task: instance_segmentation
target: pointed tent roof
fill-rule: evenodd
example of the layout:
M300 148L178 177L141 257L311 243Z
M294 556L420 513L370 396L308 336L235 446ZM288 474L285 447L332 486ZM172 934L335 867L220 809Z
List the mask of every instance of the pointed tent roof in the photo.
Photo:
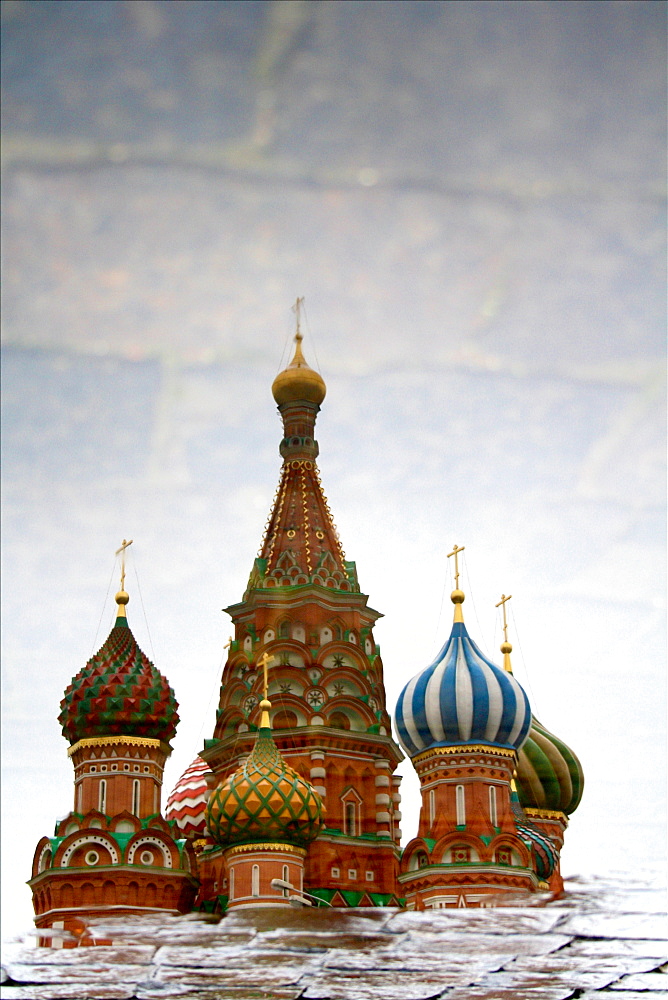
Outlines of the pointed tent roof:
M326 390L323 378L306 364L301 347L302 336L298 331L294 356L288 367L276 376L272 389L284 422L284 436L280 449L284 461L280 480L260 551L249 582L249 588L297 586L315 583L336 590L359 592L354 563L347 561L320 480L316 463L319 448L314 438L315 420Z

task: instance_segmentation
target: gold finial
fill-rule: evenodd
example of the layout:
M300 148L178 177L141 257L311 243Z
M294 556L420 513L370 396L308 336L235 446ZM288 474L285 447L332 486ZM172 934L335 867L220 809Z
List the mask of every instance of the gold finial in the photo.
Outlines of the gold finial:
M458 555L465 550L465 547L459 547L455 544L452 552L448 554L447 558L454 556L455 560L455 588L451 594L451 600L455 605L454 622L464 622L461 606L465 599L465 595L459 588L459 576Z
M265 651L256 664L263 667L264 675L264 690L263 699L260 703L260 707L262 711L260 728L271 728L269 713L271 708L271 704L268 699L268 667L273 661L274 657Z
M120 589L115 598L118 607L117 612L117 617L125 617L125 606L129 601L129 596L125 590L125 551L134 541L124 539L120 547L116 550L115 555L121 555L121 570Z
M508 627L506 615L506 602L511 599L512 595L507 595L502 594L501 600L494 606L502 607L503 615L503 625L504 639L501 644L500 649L504 657L504 661L503 665L505 670L512 674L512 667L510 657L512 650L512 646L508 639L507 631Z
M301 331L301 311L304 301L303 297L297 299L292 309L296 317L295 349L294 355L288 366L276 376L272 386L272 392L279 407L284 404L298 402L310 402L320 406L326 396L326 387L321 375L317 372L310 368L303 355L301 345L303 338Z
M295 340L300 343L303 338L300 328L301 311L304 301L304 297L297 297L295 304L292 308L292 310L295 314L296 318L296 327Z

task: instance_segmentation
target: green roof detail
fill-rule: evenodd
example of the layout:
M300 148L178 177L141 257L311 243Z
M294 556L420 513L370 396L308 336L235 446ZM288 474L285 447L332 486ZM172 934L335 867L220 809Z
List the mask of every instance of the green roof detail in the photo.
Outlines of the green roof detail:
M253 750L245 763L211 794L207 805L206 824L213 838L223 846L276 840L304 846L314 839L322 828L324 813L323 801L313 787L285 762L274 742L271 729L264 728L259 731Z

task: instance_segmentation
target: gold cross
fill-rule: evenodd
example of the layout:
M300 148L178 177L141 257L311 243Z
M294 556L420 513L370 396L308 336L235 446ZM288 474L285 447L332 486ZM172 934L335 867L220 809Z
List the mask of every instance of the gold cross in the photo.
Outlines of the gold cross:
M230 636L228 639L227 643L225 643L223 648L226 649L232 648L231 647L233 640L234 639Z
M452 552L448 554L448 558L454 555L455 559L455 590L459 589L459 580L458 557L459 553L464 551L466 547L459 547L455 544Z
M126 540L124 539L119 549L115 553L116 557L121 553L121 583L120 588L122 592L125 588L124 586L125 578L125 551L133 542L133 540Z
M256 664L263 667L264 673L264 700L268 700L268 667L273 661L274 657L265 651Z
M296 332L295 339L300 342L303 338L300 329L300 318L301 308L304 302L304 297L298 297L292 309L295 314L296 318Z
M510 598L511 600L512 595L507 595L502 594L501 600L494 606L497 607L502 606L503 614L503 620L504 642L508 642L507 629L508 627L506 617L506 611L505 604Z

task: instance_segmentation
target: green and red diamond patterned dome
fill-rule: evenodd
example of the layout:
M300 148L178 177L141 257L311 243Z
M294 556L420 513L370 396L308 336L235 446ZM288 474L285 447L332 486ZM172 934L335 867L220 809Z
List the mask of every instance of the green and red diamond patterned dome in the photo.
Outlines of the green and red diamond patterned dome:
M81 739L112 735L127 735L153 738L168 742L175 734L178 721L177 703L172 689L165 678L148 659L139 647L127 623L123 608L119 606L119 616L105 643L74 678L66 690L58 719L64 736L73 744Z

